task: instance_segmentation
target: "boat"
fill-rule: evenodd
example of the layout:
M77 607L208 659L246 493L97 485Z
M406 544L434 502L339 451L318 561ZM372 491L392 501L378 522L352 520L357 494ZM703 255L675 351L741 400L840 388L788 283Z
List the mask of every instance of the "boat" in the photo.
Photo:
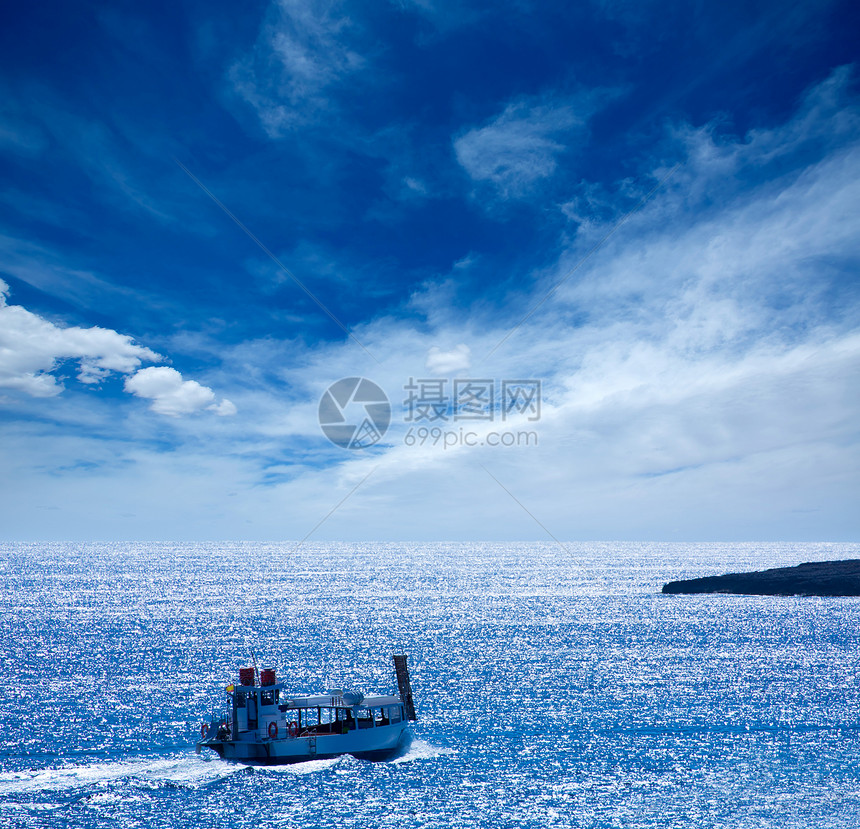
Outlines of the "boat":
M386 760L403 750L409 738L409 722L416 720L406 654L395 654L393 658L399 695L371 695L335 688L316 695L294 695L288 692L286 683L278 680L275 669L240 668L239 683L227 685L228 705L224 716L212 718L202 724L196 750L199 755L204 748L214 750L221 759L264 765L283 764L330 758L348 754L360 759Z

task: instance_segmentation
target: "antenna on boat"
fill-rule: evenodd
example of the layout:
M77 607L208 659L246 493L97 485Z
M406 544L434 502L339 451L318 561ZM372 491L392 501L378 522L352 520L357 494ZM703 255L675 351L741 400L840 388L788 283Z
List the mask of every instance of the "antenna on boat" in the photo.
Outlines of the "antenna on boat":
M255 654L253 647L249 647L252 658L253 668L254 666L255 675L259 681L259 671L257 667L256 659Z
M407 718L411 721L417 720L412 693L409 672L407 662L407 654L403 653L393 655L394 664L400 697L405 707Z

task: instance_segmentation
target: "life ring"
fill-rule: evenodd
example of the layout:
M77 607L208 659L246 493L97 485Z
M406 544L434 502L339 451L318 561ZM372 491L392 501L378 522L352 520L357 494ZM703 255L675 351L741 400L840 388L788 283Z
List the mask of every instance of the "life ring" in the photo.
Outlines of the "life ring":
M278 726L276 722L273 721L268 724L268 736L272 739L276 739L278 732Z
M205 738L207 734L209 729L209 725L208 724L204 722L201 726L200 732L201 734L201 738Z
M299 727L297 721L291 721L288 725L288 733L290 737L294 738L299 735Z

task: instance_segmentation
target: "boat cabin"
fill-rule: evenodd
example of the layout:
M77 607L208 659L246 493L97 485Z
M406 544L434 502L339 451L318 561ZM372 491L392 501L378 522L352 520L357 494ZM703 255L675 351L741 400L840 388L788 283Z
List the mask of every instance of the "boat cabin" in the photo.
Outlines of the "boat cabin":
M288 696L283 683L277 681L274 669L260 670L260 686L255 685L254 669L241 669L240 684L228 686L227 691L230 698L230 717L223 727L230 733L233 740L255 741L261 738L279 739L319 735L346 734L352 731L402 724L407 717L402 701L394 696L364 696L357 692L345 692L340 689L331 690L324 695Z

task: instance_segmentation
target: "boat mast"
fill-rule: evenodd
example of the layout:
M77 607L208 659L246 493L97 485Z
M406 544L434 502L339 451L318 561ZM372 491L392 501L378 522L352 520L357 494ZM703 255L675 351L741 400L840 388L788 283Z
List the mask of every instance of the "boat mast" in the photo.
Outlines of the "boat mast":
M395 670L400 697L405 707L407 718L411 721L416 721L417 717L415 711L406 654L393 654Z

